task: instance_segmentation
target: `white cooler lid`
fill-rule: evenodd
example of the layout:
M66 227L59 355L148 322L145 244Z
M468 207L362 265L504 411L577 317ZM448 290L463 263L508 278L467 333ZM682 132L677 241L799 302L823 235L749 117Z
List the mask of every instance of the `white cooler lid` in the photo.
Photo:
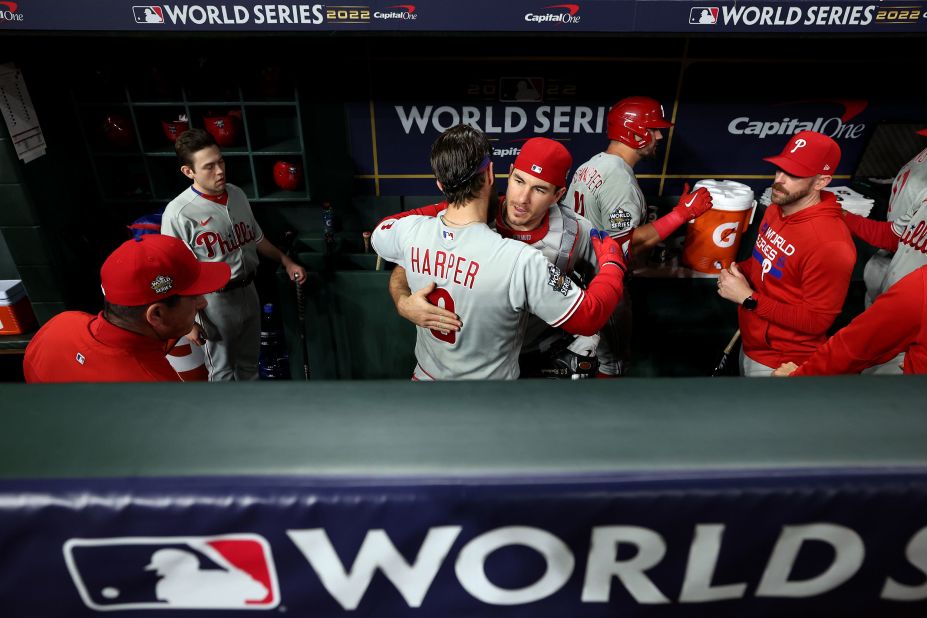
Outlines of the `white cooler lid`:
M27 295L21 280L0 280L0 304L6 304L8 305L17 302Z

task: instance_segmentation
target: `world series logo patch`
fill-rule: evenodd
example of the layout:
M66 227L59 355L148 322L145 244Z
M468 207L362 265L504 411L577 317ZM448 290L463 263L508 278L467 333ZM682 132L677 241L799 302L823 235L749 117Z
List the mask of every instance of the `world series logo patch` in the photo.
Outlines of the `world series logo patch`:
M630 229L632 224L632 217L631 213L620 208L619 208L609 214L609 224L612 229L623 231Z
M549 279L548 284L555 292L559 292L566 297L572 286L572 281L556 266L552 264L548 264Z

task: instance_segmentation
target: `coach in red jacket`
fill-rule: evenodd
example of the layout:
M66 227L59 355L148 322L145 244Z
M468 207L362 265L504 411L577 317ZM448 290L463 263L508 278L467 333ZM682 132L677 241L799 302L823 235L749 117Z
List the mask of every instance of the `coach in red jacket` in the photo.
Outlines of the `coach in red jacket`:
M794 135L779 155L763 159L777 166L770 203L763 218L752 254L748 259L719 274L718 295L740 305L738 312L742 338L741 373L746 376L770 376L773 370L786 362L803 363L826 339L826 332L842 309L856 258L856 249L834 194L823 190L831 181L840 159L840 148L834 140L817 132L803 131Z

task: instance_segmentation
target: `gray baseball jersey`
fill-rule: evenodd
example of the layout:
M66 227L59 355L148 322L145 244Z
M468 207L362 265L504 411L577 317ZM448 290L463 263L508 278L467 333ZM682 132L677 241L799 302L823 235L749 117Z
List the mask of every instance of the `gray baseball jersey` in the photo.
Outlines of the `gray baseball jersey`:
M601 152L577 168L565 198L569 204L571 199L574 210L588 219L596 228L605 230L620 243L626 255L629 253L630 235L633 230L646 222L647 210L646 201L631 167L619 156ZM601 332L602 337L597 352L601 372L613 375L623 375L630 361L630 341L631 319L630 296L626 290L615 312Z
M263 232L255 220L246 196L239 187L227 183L228 204L223 205L207 199L190 187L168 204L162 217L162 233L185 241L199 261L228 263L232 272L232 282L241 282L255 273L259 261L256 246L263 237ZM260 339L260 310L257 292L253 284L236 289L207 295L208 306L200 313L199 320L206 331L207 341L205 351L211 381L250 380L258 378L258 362Z
M899 237L898 247L889 265L881 288L883 292L898 281L918 268L927 264L927 148L902 168L893 183L889 209L893 230Z
M263 237L263 232L255 220L247 198L241 188L227 183L228 205L219 204L204 197L190 187L167 205L162 217L162 234L174 236L185 241L199 260L206 262L225 262L231 267L232 281L239 281L256 270L259 260L256 245Z
M388 219L380 223L372 235L372 244L379 255L404 267L411 289L420 289L434 281L438 286L428 300L458 314L463 324L460 332L430 330L418 327L415 351L418 363L412 378L422 380L470 379L515 379L519 376L518 360L528 315L533 313L552 326L561 326L574 314L585 293L539 252L523 242L502 238L485 224L475 223L462 227L449 227L438 217L410 216L398 220Z
M589 220L596 228L607 231L614 238L624 245L621 238L627 235L635 228L646 222L647 210L646 202L632 169L621 157L603 152L597 154L577 169L564 200L572 204L575 211Z

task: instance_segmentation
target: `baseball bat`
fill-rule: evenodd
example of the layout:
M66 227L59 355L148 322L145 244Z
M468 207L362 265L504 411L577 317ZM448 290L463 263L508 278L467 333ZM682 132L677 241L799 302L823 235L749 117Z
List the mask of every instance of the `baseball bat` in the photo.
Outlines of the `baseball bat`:
M726 366L732 351L739 339L741 334L740 328L734 334L725 348L723 352L722 356L714 370L711 374L711 377L717 377L721 375Z
M305 312L305 294L303 286L307 282L303 281L297 281L295 282L300 343L303 360L303 372L304 380L310 380L310 375L309 361L306 337ZM285 234L284 245L286 248L286 253L293 259L292 253L295 246L295 242L297 235L295 230L290 230Z

